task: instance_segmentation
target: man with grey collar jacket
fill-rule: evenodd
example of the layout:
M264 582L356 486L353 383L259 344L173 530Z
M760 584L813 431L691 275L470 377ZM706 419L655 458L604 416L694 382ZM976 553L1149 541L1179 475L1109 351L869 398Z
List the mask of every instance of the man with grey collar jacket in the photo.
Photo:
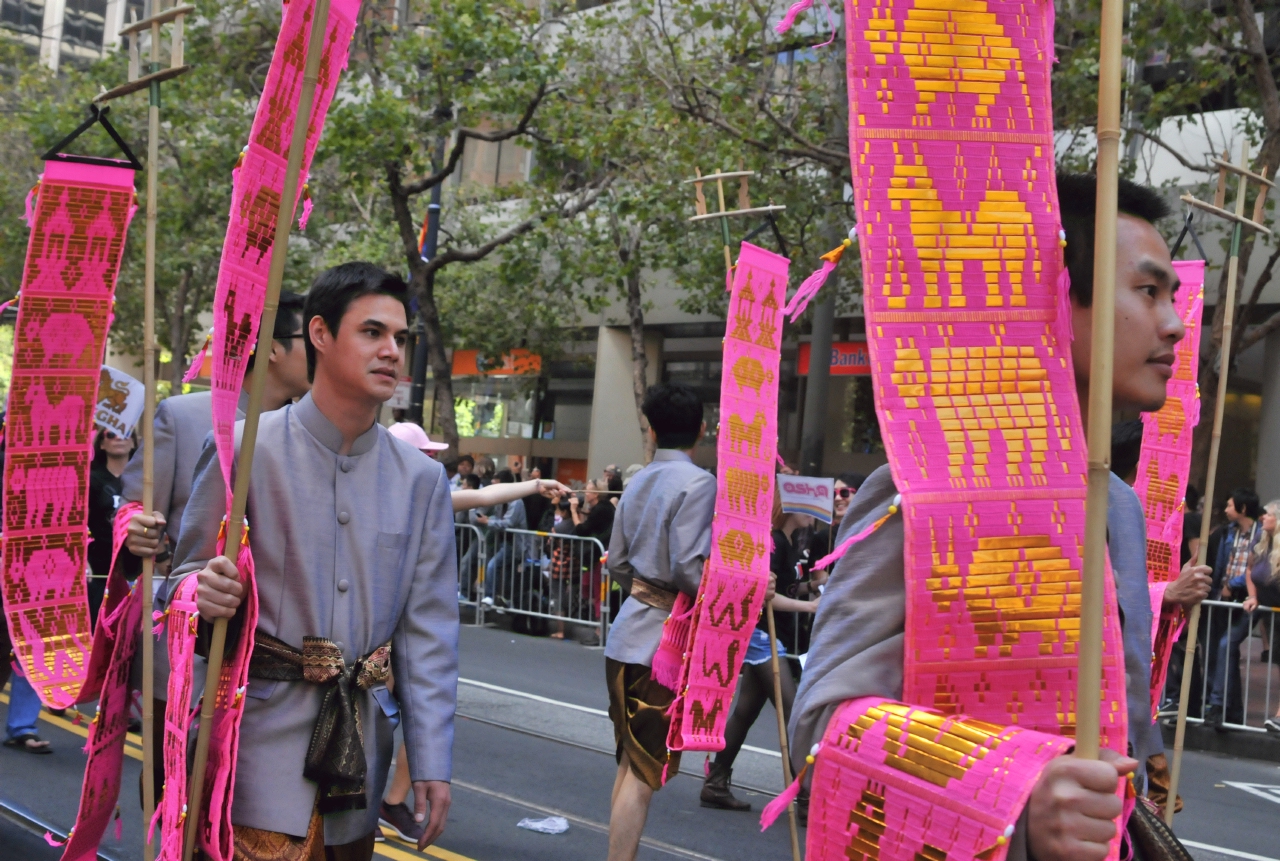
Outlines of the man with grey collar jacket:
M247 503L259 612L240 736L232 813L237 857L255 858L286 842L300 847L298 858L332 855L348 861L367 861L372 856L379 806L392 756L395 727L402 722L418 822L427 821L418 845L423 849L441 835L449 806L458 659L457 576L450 491L443 466L392 435L375 421L383 402L394 393L407 333L407 288L403 280L367 263L347 263L321 274L307 296L304 314L312 391L298 403L262 416ZM197 576L196 601L202 619L230 618L234 627L244 591L232 560L215 554L219 525L226 511L225 484L216 458L207 458L187 506L174 572L174 592L183 576ZM302 671L303 663L341 663L340 678L310 681ZM315 728L324 727L330 740L317 758L309 754ZM387 646L396 683L394 697L387 688Z
M677 594L697 595L704 561L709 554L716 490L715 477L693 463L690 454L705 432L702 400L692 388L679 382L650 387L642 406L657 448L652 463L637 473L619 500L609 547L608 565L611 576L630 592L610 630L604 654L618 766L612 798L609 849L609 861L631 861L635 858L653 792L661 787L664 767L673 775L679 770L679 753L667 750L666 739L670 722L665 713L675 695L651 679L651 665Z

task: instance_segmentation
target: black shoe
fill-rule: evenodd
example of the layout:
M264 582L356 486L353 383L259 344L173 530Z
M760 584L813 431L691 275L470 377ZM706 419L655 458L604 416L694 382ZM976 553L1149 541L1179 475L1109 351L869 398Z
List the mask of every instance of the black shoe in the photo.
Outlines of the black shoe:
M1276 735L1280 735L1280 718L1270 718L1265 721L1264 726L1268 733Z
M1209 704L1205 709L1203 719L1204 725L1213 727L1219 731L1223 731L1224 714L1222 706Z
M701 806L711 808L738 811L750 811L753 806L749 803L736 798L730 790L732 770L726 767L712 763L709 773L704 782L700 797Z
M415 821L413 814L404 802L394 805L388 805L385 801L380 804L379 817L379 824L390 829L399 839L416 844L423 834L423 826Z

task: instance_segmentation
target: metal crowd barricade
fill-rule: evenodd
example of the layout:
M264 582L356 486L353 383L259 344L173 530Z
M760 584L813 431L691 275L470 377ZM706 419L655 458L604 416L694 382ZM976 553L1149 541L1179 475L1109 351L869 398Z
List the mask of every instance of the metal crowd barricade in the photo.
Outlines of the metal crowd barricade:
M454 523L458 574L458 606L468 606L474 608L476 625L483 624L484 606L481 602L484 592L485 567L488 559L487 546L484 535L476 525Z
M595 538L512 529L490 534L491 552L486 566L484 592L495 610L537 619L595 628L601 645L606 641L608 618L609 574L602 561L606 548ZM550 626L545 623L530 624L531 631Z
M1188 723L1204 723L1203 715L1210 704L1214 680L1222 675L1224 728L1265 733L1264 721L1276 714L1280 701L1280 684L1273 684L1273 678L1280 669L1276 637L1280 608L1258 606L1244 629L1244 607L1237 602L1205 600L1202 604L1201 644L1194 659L1200 672L1200 685L1192 690L1192 706L1199 697L1199 717L1188 717ZM1236 640L1238 660L1232 660L1232 639ZM1193 671L1189 660L1184 663L1183 672ZM1262 660L1263 651L1268 651L1267 660ZM1230 719L1238 715L1239 722Z

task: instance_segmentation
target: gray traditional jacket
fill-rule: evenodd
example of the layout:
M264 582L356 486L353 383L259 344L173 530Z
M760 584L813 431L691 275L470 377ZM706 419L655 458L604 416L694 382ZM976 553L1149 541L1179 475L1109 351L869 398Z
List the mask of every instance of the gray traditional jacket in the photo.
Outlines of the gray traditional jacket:
M166 522L165 532L176 546L179 539L183 515L192 491L194 476L206 439L212 430L211 395L208 391L167 398L157 404L153 429L153 510L161 512ZM140 441L123 474L123 499L128 502L141 502L143 497L143 447ZM154 691L156 699L166 700L169 671L167 652L162 641L154 651L156 681ZM167 601L167 578L156 577L153 585L154 609L163 610ZM248 397L246 393L241 396L237 417L243 417ZM137 681L141 678L141 648L135 658ZM203 689L202 677L194 685L193 696L198 698Z
M797 774L813 744L819 742L836 707L846 700L867 696L902 697L905 602L903 519L891 516L882 527L854 546L835 565L815 617L809 655L793 706L790 728L792 758ZM1109 490L1109 541L1123 629L1130 739L1134 757L1144 766L1147 755L1161 750L1158 728L1152 728L1149 699L1151 614L1145 560L1146 536L1141 507L1133 490L1112 474ZM873 471L851 502L836 543L868 526L886 513L897 492L887 465ZM1010 858L1019 857L1020 839L1011 844Z
M348 665L391 641L395 697L383 686L356 693L367 761L367 809L325 815L325 844L342 844L373 831L393 751L393 731L402 719L412 780L450 780L458 659L457 576L451 498L443 467L376 424L356 440L348 456L338 456L342 435L307 395L297 404L262 415L247 508L259 603L258 630L300 649L305 636L327 637L339 646ZM242 723L232 816L233 824L305 836L318 788L302 776L305 757L324 691L310 683L251 680ZM186 510L173 580L202 569L214 554L219 525L226 511L224 484L216 457L205 457Z
M716 478L695 464L683 451L659 448L652 463L635 475L618 502L609 548L608 565L611 576L627 588L636 575L668 589L696 595L701 580L703 561L709 554L716 493ZM619 662L650 666L661 638L663 623L669 614L628 596L609 632L604 655Z

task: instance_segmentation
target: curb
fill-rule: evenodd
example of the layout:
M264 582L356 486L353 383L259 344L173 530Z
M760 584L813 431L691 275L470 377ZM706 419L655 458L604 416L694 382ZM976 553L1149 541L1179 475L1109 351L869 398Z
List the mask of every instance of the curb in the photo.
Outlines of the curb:
M1209 726L1187 723L1183 749L1221 754L1241 758L1280 763L1280 739L1273 734L1234 730L1220 732ZM1161 723L1161 730L1167 754L1173 751L1175 728Z

